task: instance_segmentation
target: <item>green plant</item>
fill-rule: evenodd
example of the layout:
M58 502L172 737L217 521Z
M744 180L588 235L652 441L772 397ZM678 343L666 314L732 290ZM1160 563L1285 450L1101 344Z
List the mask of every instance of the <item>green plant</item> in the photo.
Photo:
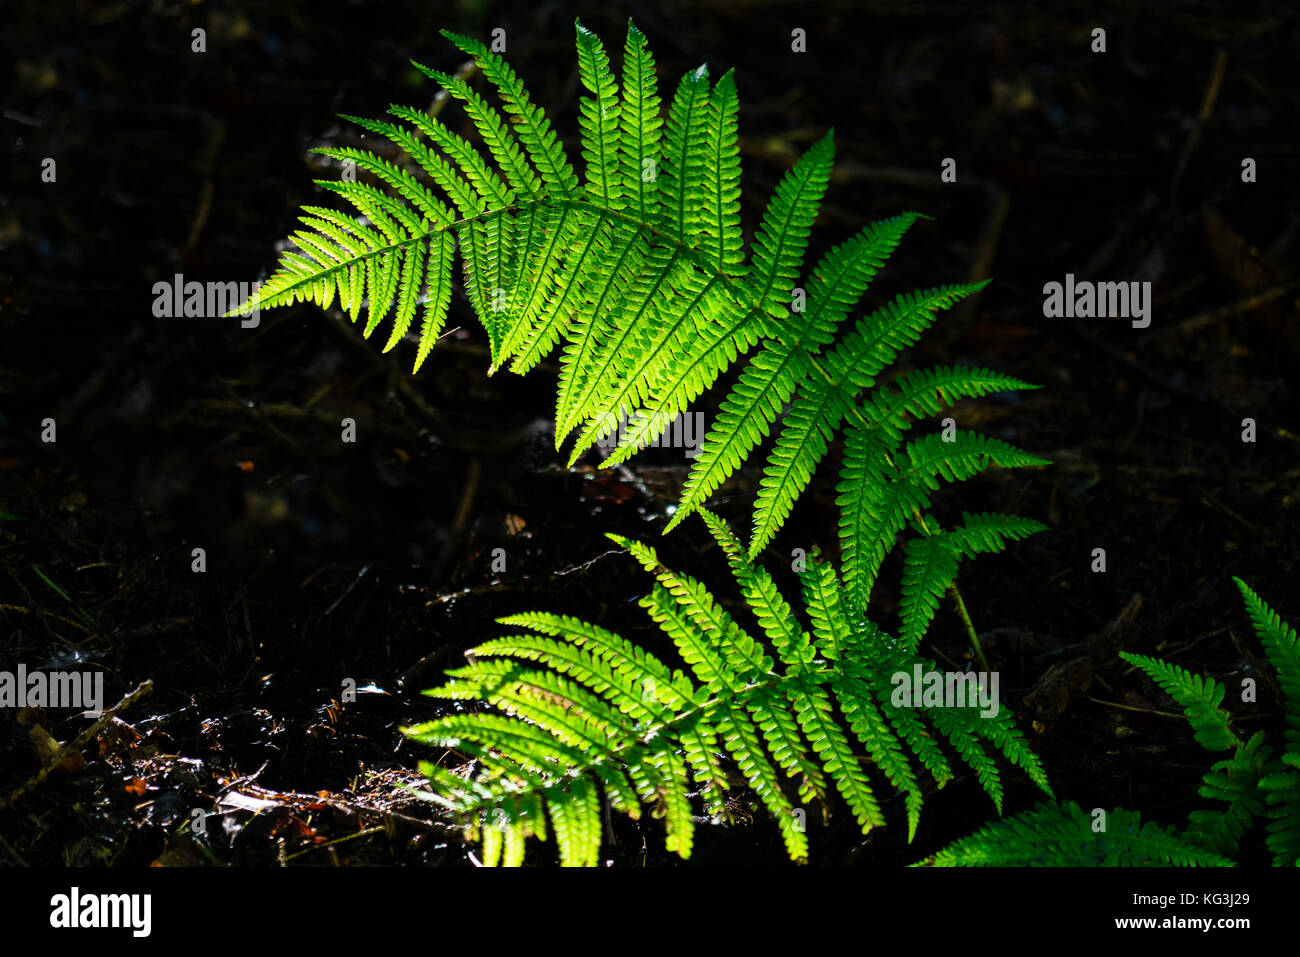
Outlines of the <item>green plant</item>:
M1006 710L988 715L964 708L898 706L891 675L937 670L908 643L882 633L852 606L832 565L811 557L800 577L810 631L798 622L767 571L750 561L727 525L708 511L700 510L767 642L753 636L726 612L701 582L663 567L652 547L610 535L659 580L640 603L671 641L689 670L677 670L618 635L574 618L535 612L499 620L532 631L488 641L467 653L471 663L448 673L454 680L428 695L491 706L495 711L451 714L405 731L417 740L457 751L474 762L465 774L422 762L436 791L428 795L465 821L471 838L482 839L485 863L522 863L526 838L554 832L563 864L596 865L602 842L600 791L615 810L637 818L646 804L665 817L667 849L689 858L694 828L691 794L698 790L710 815L725 816L724 794L730 787L722 758L729 755L755 796L778 824L791 860L807 859L807 835L781 777L795 778L799 805L823 804L837 791L865 832L885 822L868 766L905 794L910 842L924 804L917 760L941 788L954 774L938 740L948 741L1001 811L1003 789L995 754L1000 753L1050 794L1045 774ZM871 765L862 766L857 748L864 748Z
M355 148L318 150L360 170L374 182L318 180L319 186L352 202L360 218L309 205L277 270L244 307L275 307L308 299L327 309L336 300L355 322L367 301L366 337L390 314L389 350L407 333L422 303L423 321L414 365L421 365L444 326L449 306L453 249L459 247L468 299L489 338L492 367L524 372L560 345L556 446L577 431L570 461L622 435L601 465L619 464L664 431L677 415L750 352L696 458L670 529L700 507L752 454L782 418L760 482L748 552L752 559L771 541L843 427L844 454L837 484L844 583L859 607L880 562L908 521L933 540L908 551L914 588L942 593L961 543L921 515L940 482L966 479L992 464L1007 467L1047 463L1002 441L966 432L902 442L911 421L965 397L1036 387L996 371L955 366L913 371L886 383L877 380L945 308L981 289L984 283L941 286L904 295L839 329L918 214L909 213L874 224L829 251L798 286L809 235L830 176L833 148L829 132L782 177L753 236L748 263L741 228L736 86L730 71L710 87L705 66L684 76L663 121L653 58L641 33L629 23L620 85L600 39L577 24L579 75L590 95L581 104L580 129L586 179L581 184L547 119L509 65L474 39L445 34L469 54L501 100L504 116L465 80L419 66L463 105L489 156L427 112L393 105L390 121L344 117L390 140L414 161L412 169Z
M914 866L1231 866L1231 860L1179 837L1176 833L1153 822L1142 823L1140 814L1119 808L1091 815L1073 802L1044 802L1030 811L987 825Z
M1214 678L1197 676L1170 662L1121 651L1121 657L1142 670L1182 707L1196 741L1209 751L1234 751L1231 757L1214 764L1204 776L1198 794L1227 806L1191 811L1187 827L1179 834L1150 823L1142 826L1136 813L1114 810L1107 830L1094 834L1087 814L1071 803L1063 807L1046 804L1024 814L989 826L957 842L923 862L945 865L1000 864L1164 864L1231 863L1247 830L1258 820L1265 821L1265 842L1276 866L1300 866L1300 640L1294 631L1240 579L1234 577L1258 637L1275 669L1284 700L1283 748L1275 757L1261 730L1244 741L1234 730L1230 713L1221 706L1227 689Z
M602 465L617 465L659 435L726 371L745 361L698 453L670 528L698 511L714 531L776 657L731 620L699 582L667 572L644 544L622 543L661 579L644 604L675 643L691 674L672 670L644 650L596 626L540 612L502 620L540 633L482 644L436 695L492 706L502 713L451 714L409 733L474 758L463 774L425 764L439 799L482 836L486 860L521 861L526 837L554 830L564 862L593 863L600 847L599 788L613 807L635 816L645 802L667 815L669 848L688 856L693 826L688 793L697 786L711 812L722 812L722 758L729 754L760 802L775 816L793 860L807 855L779 776L794 776L805 804L839 791L865 830L884 819L853 748L856 740L892 785L904 792L911 836L923 799L913 757L942 785L953 773L934 737L948 740L1001 809L1001 779L986 741L1048 789L1042 771L1007 715L976 719L958 711L897 709L880 698L890 672L922 662L917 650L942 595L951 588L978 654L978 640L954 584L960 561L1040 530L1040 523L1005 514L967 514L951 529L926 512L941 482L967 479L987 468L1047 464L1006 442L954 429L904 443L911 422L966 397L1037 387L993 370L948 366L890 375L895 361L944 310L985 284L948 285L905 294L841 328L902 237L921 216L911 212L873 224L826 253L799 286L810 231L829 181L834 147L828 132L781 178L746 251L741 229L737 86L730 71L711 86L704 66L683 77L664 120L652 56L641 33L629 23L620 85L600 40L578 23L581 149L586 173L581 184L550 124L510 67L476 40L445 34L471 57L502 104L498 111L465 79L416 66L461 102L486 154L430 113L394 105L385 120L344 117L400 147L411 163L352 148L319 150L362 174L317 184L351 202L359 216L308 205L277 270L239 311L311 301L326 309L336 301L355 323L366 305L365 337L392 316L386 352L405 336L423 310L414 367L423 363L448 319L453 251L459 249L467 297L490 342L491 368L525 372L558 347L557 446L576 433L570 460L621 435ZM795 624L767 574L752 563L773 539L839 434L845 447L837 486L842 570L815 560L803 578L812 636ZM743 546L702 505L774 432L747 545ZM887 637L866 619L868 600L884 559L908 526L898 640Z

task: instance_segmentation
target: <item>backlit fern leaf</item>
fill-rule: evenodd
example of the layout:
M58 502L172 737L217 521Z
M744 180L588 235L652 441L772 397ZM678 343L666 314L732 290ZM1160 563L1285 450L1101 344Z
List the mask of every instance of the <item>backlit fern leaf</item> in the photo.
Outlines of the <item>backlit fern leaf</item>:
M598 444L611 467L657 439L729 369L740 369L701 445L670 528L698 509L770 439L746 552L752 560L770 543L838 438L848 446L838 483L845 579L855 605L868 596L881 553L937 486L924 474L902 483L888 503L873 482L900 479L889 471L912 451L899 445L911 421L965 397L1034 387L990 370L938 366L878 382L942 311L981 290L983 283L944 286L902 295L850 323L848 319L918 214L908 213L873 224L830 250L805 276L805 253L831 177L835 143L830 132L813 144L779 180L746 250L740 223L739 99L733 72L712 83L705 66L684 75L664 113L652 55L641 32L629 22L619 77L601 40L577 23L581 178L547 118L508 63L476 39L444 34L475 61L483 84L415 64L459 104L477 136L473 143L431 113L394 105L384 119L345 118L395 144L410 160L394 161L351 147L320 150L344 166L342 180L317 183L355 207L355 217L309 205L276 271L238 311L311 301L326 309L336 303L367 336L390 320L384 350L413 337L418 370L448 322L454 253L458 250L465 296L488 336L492 366L523 373L558 349L556 443L572 440L570 463ZM1006 466L1043 463L998 447L985 460ZM925 467L935 476L954 477L939 461ZM960 445L938 450L941 458L965 454Z
M893 702L893 675L934 664L904 650L851 607L832 565L813 557L802 574L806 625L796 618L767 571L749 561L744 547L720 518L701 510L763 635L756 638L696 579L668 570L650 546L610 535L657 579L640 603L671 642L687 670L672 670L664 661L613 633L569 617L532 612L500 620L527 631L480 644L433 696L488 706L488 711L451 714L405 731L412 737L474 760L466 776L425 763L438 802L458 815L471 838L482 841L484 863L520 863L526 838L555 836L563 864L596 864L601 842L601 795L614 809L638 819L647 805L664 819L668 849L688 858L693 845L695 793L711 813L726 813L720 798L731 765L776 823L792 861L808 858L807 808L841 797L865 832L885 822L876 776L905 793L909 840L915 833L924 799L916 762L930 770L940 786L952 776L938 743L947 741L1000 807L1002 788L998 756L1019 765L1050 795L1044 775L1004 707L991 716L958 714L963 708L917 708Z

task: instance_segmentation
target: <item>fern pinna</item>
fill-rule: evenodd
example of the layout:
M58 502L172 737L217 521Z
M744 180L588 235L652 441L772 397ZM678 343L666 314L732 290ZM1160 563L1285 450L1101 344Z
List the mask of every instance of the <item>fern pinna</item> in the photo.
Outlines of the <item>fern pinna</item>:
M1172 663L1123 651L1120 656L1143 671L1182 707L1196 741L1209 751L1233 751L1232 756L1213 765L1204 775L1198 794L1227 806L1193 810L1181 834L1149 822L1143 826L1137 814L1117 809L1109 813L1109 824L1099 832L1090 816L1075 805L1043 805L1027 813L988 826L922 862L941 865L1079 864L1150 865L1231 864L1243 837L1257 819L1265 821L1265 843L1275 866L1300 866L1300 639L1292 626L1285 622L1240 579L1235 579L1253 626L1275 670L1284 700L1283 748L1276 756L1261 730L1245 741L1234 731L1230 714L1221 706L1227 689L1214 678L1195 675Z
M759 486L748 555L755 558L772 539L842 429L845 450L838 488L844 583L859 605L884 554L908 522L921 523L926 537L943 533L920 515L939 479L961 480L986 467L1046 464L1004 442L967 433L902 443L912 417L928 415L961 398L1033 386L995 371L951 366L912 372L889 384L877 379L942 311L984 284L947 285L903 295L841 327L918 214L909 213L874 224L829 251L800 283L810 231L829 180L834 155L831 133L813 145L779 181L746 254L741 228L737 90L731 71L711 85L705 66L683 76L664 118L653 58L640 31L629 23L619 83L600 39L577 24L579 76L589 94L580 104L581 182L548 120L506 62L473 39L447 34L474 62L501 102L497 109L466 80L419 66L461 104L485 152L426 112L394 105L385 120L345 118L390 140L411 158L402 165L352 147L319 150L359 171L359 181L317 181L355 206L359 217L309 205L277 270L243 308L282 306L306 299L326 308L336 301L355 322L366 305L365 336L391 315L386 351L403 338L421 313L415 367L424 361L448 319L454 249L460 250L466 296L489 338L492 367L524 372L559 347L556 445L575 435L570 461L621 436L602 464L618 464L658 436L729 368L748 357L699 450L670 529L702 505L776 431ZM950 554L978 543L969 533L920 546L910 558L916 588L939 591Z
M1019 766L1049 795L1045 772L1004 708L990 716L965 708L895 706L892 674L936 666L878 629L852 606L832 565L812 557L800 574L807 627L799 622L767 571L751 562L726 523L701 509L763 636L758 639L726 612L700 581L667 569L647 545L610 535L658 580L640 603L671 641L687 668L677 670L615 633L570 617L532 612L500 620L532 632L490 640L467 653L471 663L449 673L453 680L428 695L489 705L493 711L455 713L405 731L409 736L473 759L458 772L424 762L435 791L428 795L464 820L472 837L482 838L485 864L521 864L527 839L554 833L563 864L595 865L602 845L601 792L612 808L638 819L646 805L665 818L667 849L689 858L696 823L690 795L698 791L709 815L726 817L727 758L779 826L791 860L807 859L806 815L810 804L825 806L836 791L865 832L884 822L875 775L904 794L910 840L915 833L923 801L921 767L939 787L953 778L952 764L938 742L946 741L974 773L1000 813L1003 793L997 754Z

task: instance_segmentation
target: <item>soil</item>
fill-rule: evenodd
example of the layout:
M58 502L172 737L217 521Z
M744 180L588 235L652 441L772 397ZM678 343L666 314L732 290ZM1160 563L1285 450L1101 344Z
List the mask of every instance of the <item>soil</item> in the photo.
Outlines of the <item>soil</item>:
M999 369L1043 388L958 404L955 420L1051 459L1051 467L995 472L940 494L936 514L1005 509L1046 522L1051 530L966 565L960 588L1000 684L1061 798L1182 824L1209 761L1159 690L1113 652L1154 653L1216 678L1267 672L1231 578L1239 575L1286 618L1300 621L1298 330L1299 16L1273 3L1169 4L1159 17L1138 6L698 2L371 7L295 0L279 3L57 5L19 2L0 29L15 75L3 121L9 142L0 225L0 665L103 670L108 704L150 680L153 689L94 736L68 765L19 792L44 763L32 729L67 743L89 724L63 711L0 711L0 863L36 865L265 864L468 864L470 851L432 805L417 798L418 762L457 759L406 740L398 730L441 713L421 694L509 614L532 609L574 614L650 643L654 632L635 604L647 580L603 535L610 531L652 542L670 566L697 576L735 607L733 582L702 524L659 537L689 466L679 450L650 450L616 471L566 467L553 446L554 367L488 377L486 339L461 292L452 297L452 333L414 376L409 342L385 354L336 313L305 306L269 311L249 330L230 320L155 318L155 282L252 280L271 267L302 203L330 204L311 179L334 175L313 146L376 145L334 114L380 115L390 102L427 105L435 91L407 61L451 69L463 61L438 28L484 37L503 26L509 58L576 157L575 15L618 50L628 15L646 32L664 87L706 59L714 77L735 66L741 104L744 227L751 236L769 192L796 155L834 126L838 161L810 257L873 221L911 208L924 213L868 296L872 305L908 288L994 277L978 299L945 315L899 370L957 362ZM992 820L994 807L969 775L928 797L919 834L909 846L901 800L886 802L890 825L864 839L844 813L812 818L814 864L902 866ZM1043 285L1077 279L1152 282L1152 323L1044 318ZM736 824L702 830L690 865L784 864L779 835L740 806ZM834 462L828 460L765 559L782 569L794 547L835 553ZM605 853L617 864L666 864L660 821L617 822ZM959 664L971 656L960 618L945 602L932 628L931 653ZM721 492L717 510L744 529L758 475L754 466ZM1280 729L1278 690L1266 680L1240 727ZM872 613L884 628L896 628L898 556L888 562ZM1042 797L1032 784L1010 774L1005 810L1021 811ZM1257 833L1241 860L1268 861ZM807 30L807 53L790 52L792 29ZM1093 28L1107 29L1107 52L1091 51ZM944 158L955 158L957 182L940 181ZM206 30L206 53L193 52L193 29Z

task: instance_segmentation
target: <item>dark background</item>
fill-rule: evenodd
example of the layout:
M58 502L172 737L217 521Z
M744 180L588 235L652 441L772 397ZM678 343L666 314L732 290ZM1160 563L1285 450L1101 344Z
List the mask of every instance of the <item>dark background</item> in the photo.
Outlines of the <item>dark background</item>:
M750 235L774 184L796 155L834 126L838 161L809 259L876 219L914 208L935 218L910 232L866 302L916 287L994 276L977 301L945 315L899 368L959 362L1002 369L1045 388L959 405L957 420L1054 460L1052 468L995 474L937 498L940 514L1003 508L1047 522L1053 530L969 565L960 582L976 626L1058 794L1089 807L1123 805L1181 825L1208 760L1179 721L1146 713L1169 702L1109 653L1086 693L1043 685L1049 665L1076 657L1089 636L1223 677L1257 668L1259 655L1230 576L1242 576L1285 617L1300 618L1297 594L1297 293L1300 17L1292 4L665 3L661 4L9 3L0 22L6 65L0 217L0 665L104 668L110 703L148 677L156 690L85 750L85 767L54 776L0 813L0 862L41 864L464 862L428 807L398 792L428 751L404 741L396 729L438 713L418 692L494 631L493 617L534 608L574 614L652 641L634 605L646 581L602 536L608 530L640 537L730 601L731 581L698 522L658 538L687 466L678 452L649 452L614 474L564 470L551 445L554 371L486 377L486 340L457 291L449 337L412 378L410 343L383 355L344 320L309 306L265 312L255 331L228 320L154 318L152 284L161 280L250 281L270 269L301 203L331 204L310 180L338 174L311 146L376 144L333 114L381 115L390 101L426 107L435 91L407 59L450 71L464 60L438 29L480 36L504 26L510 60L577 160L575 15L602 36L618 65L628 16L647 34L666 99L683 72L707 60L713 77L735 66L741 102L744 226ZM961 780L928 800L916 842L908 847L900 801L887 804L891 826L864 841L846 818L814 833L815 863L910 863L992 818L994 809L973 781ZM1042 285L1077 278L1154 283L1153 324L1042 318ZM827 464L767 557L779 570L794 547L835 549L832 463ZM0 796L38 769L30 722L68 741L85 719L0 713ZM692 863L782 863L780 841L763 821L703 833ZM613 859L664 861L657 824L619 824ZM932 651L957 661L967 652L958 618L945 604L934 624ZM220 834L195 843L178 827L191 808L223 800ZM757 477L752 468L726 489L718 509L743 528ZM1279 703L1267 685L1244 728L1275 727ZM879 591L878 621L893 629L896 556ZM1035 732L1031 688L1065 708ZM1008 789L1008 812L1039 799L1019 780ZM341 418L357 420L359 442L339 442ZM233 790L270 802L260 809L228 803ZM792 28L808 30L808 53L790 53ZM957 159L958 183L939 182L942 158ZM1244 156L1258 161L1258 183L1240 182ZM58 443L40 443L43 418L57 420ZM190 572L193 547L207 549L207 573ZM343 677L368 690L341 706ZM1258 421L1258 443L1241 443L1244 417ZM1107 53L1089 51L1096 26L1108 30ZM57 183L40 182L43 158L57 160ZM1107 573L1089 571L1095 547L1107 549ZM193 28L206 29L207 53L190 52ZM489 568L496 547L506 549L506 573ZM360 827L374 833L313 850Z

